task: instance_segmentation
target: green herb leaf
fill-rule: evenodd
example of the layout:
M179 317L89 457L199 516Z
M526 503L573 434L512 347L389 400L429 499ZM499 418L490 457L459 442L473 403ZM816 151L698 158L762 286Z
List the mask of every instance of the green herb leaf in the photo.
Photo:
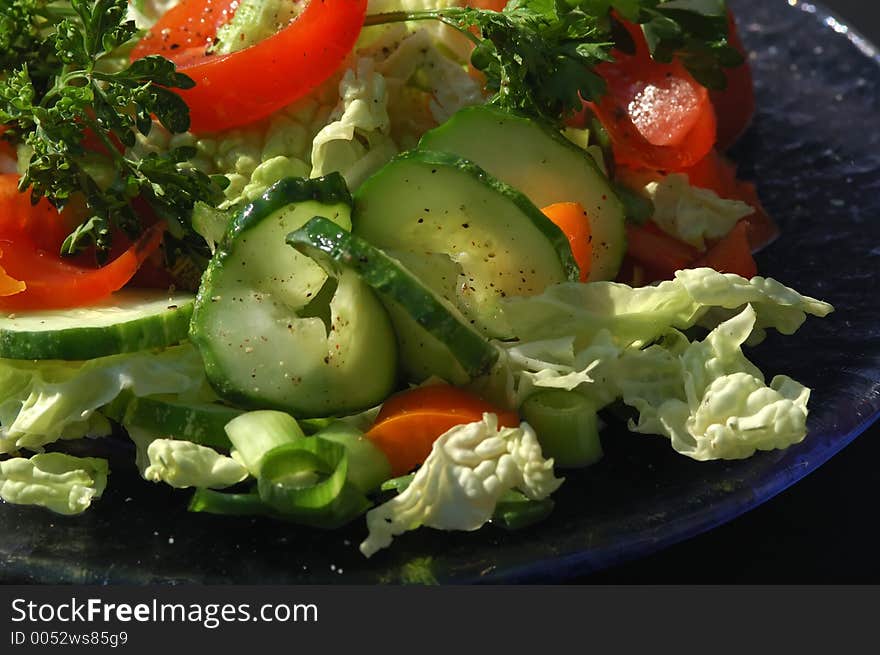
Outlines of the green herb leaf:
M45 197L61 210L74 196L84 198L88 216L65 241L61 252L70 255L94 245L100 259L109 248L114 227L136 238L144 227L132 204L139 199L146 202L154 214L166 220L173 237L183 244L198 244L188 220L195 201L214 205L222 199L223 182L194 170L188 162L196 153L190 148L139 157L130 152L139 137L148 137L156 127L154 119L172 134L187 131L190 123L189 108L174 89L192 89L194 80L176 70L174 63L160 56L149 56L128 64L115 53L131 43L137 32L133 22L126 20L127 0L74 0L51 2L44 0L12 0L12 11L0 18L0 49L4 44L12 51L0 54L7 66L0 74L0 122L11 125L4 138L28 145L32 152L20 189L30 190L34 199ZM45 62L35 61L32 53L44 53Z

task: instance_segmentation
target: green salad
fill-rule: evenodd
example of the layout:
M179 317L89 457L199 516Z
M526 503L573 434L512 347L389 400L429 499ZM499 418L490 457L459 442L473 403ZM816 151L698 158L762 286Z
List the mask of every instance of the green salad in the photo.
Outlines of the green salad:
M668 439L674 451L696 462L743 458L800 443L807 435L809 389L783 374L769 379L745 354L771 330L792 336L809 316L824 317L834 308L758 273L753 254L779 234L750 183L740 180L723 152L747 127L755 110L748 64L724 0L530 0L455 2L448 0L135 0L12 0L0 16L0 483L2 500L76 516L97 503L114 478L105 459L68 454L72 440L130 439L143 480L187 490L192 512L261 517L328 531L359 521L366 526L360 549L368 558L410 529L475 530L485 525L539 530L567 476L585 475L603 456L604 427L626 415L630 432Z

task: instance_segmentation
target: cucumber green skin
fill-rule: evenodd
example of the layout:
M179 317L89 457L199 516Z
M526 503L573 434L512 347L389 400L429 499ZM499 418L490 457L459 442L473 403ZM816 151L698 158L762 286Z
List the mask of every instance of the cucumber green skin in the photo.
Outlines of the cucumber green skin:
M353 270L383 298L394 300L423 329L445 345L467 374L475 378L487 373L498 358L498 351L478 333L457 317L427 288L414 276L393 259L364 240L342 229L333 222L321 217L315 217L301 228L290 234L287 240L290 245L327 267L343 266Z
M238 406L254 409L273 409L291 413L299 418L306 418L316 415L314 410L304 409L292 403L284 404L268 401L258 394L252 393L227 379L225 371L214 348L209 322L204 318L209 311L218 281L222 280L226 263L234 254L235 242L240 235L258 226L276 212L291 204L312 201L327 205L352 204L351 195L341 174L318 179L286 178L273 185L257 200L244 207L232 222L202 278L189 330L189 336L202 355L208 380L216 392L225 399ZM320 412L322 416L338 412L356 411L364 408L359 405L349 407L343 403L340 407ZM388 379L384 396L391 392L397 380ZM388 334L392 333L389 319L385 316ZM279 243L279 248L284 248L284 243Z
M188 441L213 448L227 451L232 448L224 428L233 419L242 414L242 410L215 404L203 404L189 405L147 397L136 397L131 394L124 394L102 411L107 417L125 426L132 426L151 431L159 437Z
M588 281L614 279L619 271L626 249L625 216L624 208L613 187L589 155L569 141L551 126L489 105L463 108L447 122L423 135L419 143L419 149L452 152L485 167L489 173L516 187L541 207L560 202L581 201L591 218L592 260ZM552 195L540 182L529 183L529 178L534 178L535 157L542 157L539 163L557 178L578 185L583 178L584 183L559 196ZM571 170L567 163L560 162L560 170L553 170L554 160L549 152L555 150L584 166L580 172ZM513 138L520 147L527 148L530 142L536 143L541 152L530 158L515 153L509 144ZM492 161L494 155L489 149L500 150L503 154L501 161Z
M219 394L234 403L253 408L267 408L266 404L259 397L243 392L235 385L229 383L214 352L213 338L202 319L202 315L210 305L216 284L215 278L223 278L226 261L232 257L235 240L240 234L258 226L263 220L292 203L316 201L328 204L351 202L351 196L343 179L332 177L318 182L296 178L286 178L273 185L259 198L244 207L233 220L229 227L203 276L196 299L195 306L189 329L189 336L202 355L208 380ZM283 411L291 408L272 407Z
M106 326L73 328L50 331L31 331L10 329L0 324L0 358L23 360L59 360L78 361L175 345L187 339L190 321L193 313L193 301L188 299L185 303L154 316Z
M565 277L570 281L579 281L580 271L572 252L566 235L538 208L522 193L513 187L493 177L476 164L454 154L420 149L408 151L401 154L367 180L357 191L354 198L355 208L353 223L353 232L357 233L359 208L362 212L366 198L371 194L371 186L379 177L392 171L396 163L402 161L411 161L430 167L448 167L465 173L509 200L529 219L534 227L550 242L557 253Z
M315 180L307 180L300 178L285 178L271 186L262 196L243 208L231 223L212 263L226 259L230 254L230 246L239 234L256 226L267 217L290 204L309 201L313 201L328 205L337 204L352 204L352 198L343 177L335 175Z

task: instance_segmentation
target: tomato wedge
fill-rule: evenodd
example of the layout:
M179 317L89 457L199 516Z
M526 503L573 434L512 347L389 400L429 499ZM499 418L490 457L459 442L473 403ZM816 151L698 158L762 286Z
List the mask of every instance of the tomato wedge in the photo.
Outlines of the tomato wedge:
M73 212L66 210L60 214L46 199L42 199L35 205L31 204L30 194L18 191L19 178L18 174L0 174L0 235L23 234L39 249L57 253L66 238L79 222L70 216Z
M434 441L445 432L457 425L479 421L484 413L497 413L500 426L515 427L521 423L516 413L502 410L466 391L447 385L434 385L401 392L386 401L366 437L383 451L391 463L393 475L402 475L421 464L430 453Z
M707 89L695 80L678 60L666 65L651 58L641 27L637 25L623 21L636 47L635 53L630 55L615 50L616 61L600 64L596 70L607 83L608 91L598 103L586 103L609 133L617 164L670 171L677 171L695 164L710 152L716 140L716 117Z
M214 39L217 29L231 19L238 4L237 0L185 0L165 14L132 51L132 60L152 54L160 54L176 63L179 70L197 82L195 88L179 92L190 107L193 132L218 131L246 124L267 116L306 95L332 75L352 49L361 30L368 0L311 0L299 16L282 30L254 45L234 53L219 55L207 54L207 45Z
M721 91L712 91L710 95L717 117L717 132L716 147L722 151L727 150L742 134L749 126L756 110L756 104L752 72L747 60L747 53L738 34L736 23L732 12L728 12L729 42L742 53L746 61L738 67L726 69L727 87Z
M644 282L652 282L658 280L671 279L676 271L687 268L701 255L697 249L686 243L682 242L667 234L652 222L648 222L643 226L627 225L627 234L628 256L632 262L642 268L648 279Z
M45 199L32 206L28 194L18 192L18 175L0 175L0 278L0 309L9 311L64 308L88 305L101 300L128 283L141 265L161 244L165 226L159 223L151 227L124 253L102 268L90 268L62 259L59 254L61 245L72 227L65 222L65 213L60 214Z
M724 237L716 243L703 255L691 264L691 268L708 267L723 273L735 273L747 279L753 278L758 272L756 263L752 255L748 235L748 227L746 223L740 222Z

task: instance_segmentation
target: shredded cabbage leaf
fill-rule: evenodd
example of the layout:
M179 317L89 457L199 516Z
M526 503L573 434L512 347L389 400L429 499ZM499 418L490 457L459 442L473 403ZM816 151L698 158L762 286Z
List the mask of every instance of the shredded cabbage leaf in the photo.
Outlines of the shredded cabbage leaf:
M155 482L163 482L175 488L225 488L241 482L249 476L244 466L230 457L225 456L208 447L186 441L160 438L152 440L147 448L148 465L142 474L145 479Z
M516 489L532 500L547 499L564 481L553 476L553 460L544 459L539 442L532 428L525 422L517 428L499 428L496 414L485 414L481 421L455 427L440 436L434 443L431 453L416 473L411 483L402 493L367 513L368 536L360 546L361 552L368 557L389 546L395 536L422 526L443 530L476 531L492 517L499 499L508 491Z
M674 280L638 289L614 283L560 284L533 298L513 299L507 303L507 318L520 342L498 343L504 352L492 375L476 384L481 392L507 407L518 407L535 391L549 387L583 393L599 409L619 399L639 411L639 418L629 426L635 432L667 436L676 451L697 460L746 458L756 451L789 447L805 438L809 389L785 376L777 376L767 385L761 371L745 357L741 347L762 340L768 327L792 335L804 322L807 315L822 317L833 311L833 306L801 294L773 279L760 277L749 279L708 269L678 271ZM681 330L699 326L712 330L703 341L692 342Z
M600 331L608 330L621 346L650 343L672 328L682 330L698 325L712 328L719 323L719 314L714 314L714 325L708 315L711 309L727 310L724 319L751 303L756 312L758 329L773 328L784 334L793 334L803 323L808 315L823 317L834 311L829 304L801 294L771 278L756 277L749 280L734 274L722 274L708 267L677 271L674 279L654 286L635 288L614 282L566 283L551 286L538 296L510 298L503 302L504 314L513 334L523 341L543 340L574 336L578 347L592 342Z
M40 506L62 515L73 515L82 513L91 506L92 501L100 498L106 486L109 469L107 460L96 458L82 458L55 452L36 454L29 458L17 457L0 462L0 498L9 503Z
M361 182L392 158L397 152L397 147L390 136L390 120L387 109L388 97L386 93L385 78L374 70L374 61L368 58L359 58L356 69L346 71L339 85L340 104L331 116L332 121L317 134L312 145L312 177L320 177L335 171L342 173L350 189L357 188Z
M691 186L687 175L676 173L667 176L658 181L653 181L644 186L644 193L654 204L655 212L652 220L666 233L701 250L706 250L706 239L718 239L729 233L739 220L754 213L754 208L742 201L721 198L718 194L711 190Z
M110 356L81 362L0 360L0 453L13 453L20 449L39 450L44 446L62 438L76 438L88 435L98 436L109 432L109 422L96 414L97 410L113 401L125 389L138 396L175 394L181 397L203 397L208 392L202 360L197 351L187 344L157 352L147 351Z
M673 448L678 452L699 461L748 458L759 450L784 449L805 439L810 390L787 376L776 376L768 386L760 370L746 358L741 349L755 327L757 313L748 305L741 313L720 325L701 342L689 343L682 337L673 340L672 348L661 345L626 352L618 364L617 381L624 402L639 411L638 421L630 421L630 430L638 433L657 434L669 437ZM653 371L652 379L643 378L644 371Z

